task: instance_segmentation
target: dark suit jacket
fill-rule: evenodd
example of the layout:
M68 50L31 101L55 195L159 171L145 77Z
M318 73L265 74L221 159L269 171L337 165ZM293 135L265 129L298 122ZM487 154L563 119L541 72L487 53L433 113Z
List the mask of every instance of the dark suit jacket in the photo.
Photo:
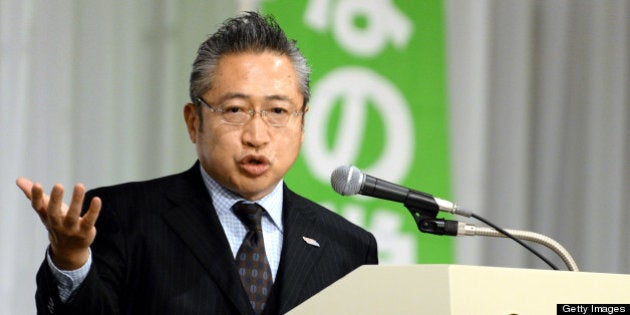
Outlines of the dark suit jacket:
M186 172L145 182L128 183L94 190L88 193L86 204L94 196L100 196L103 206L97 224L97 236L92 246L93 264L86 279L66 304L59 301L56 281L45 261L38 272L36 299L38 313L46 314L253 314L240 281L229 245L201 176L198 163ZM373 235L347 221L338 215L294 193L285 186L283 210L283 245L278 273L264 313L269 314L285 313L361 265L377 263L377 247ZM321 247L309 245L303 240L303 236L315 239Z

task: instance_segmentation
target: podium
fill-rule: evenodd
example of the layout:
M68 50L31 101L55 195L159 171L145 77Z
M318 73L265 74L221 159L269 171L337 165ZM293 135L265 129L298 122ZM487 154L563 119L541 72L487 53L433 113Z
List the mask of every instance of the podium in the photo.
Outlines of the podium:
M556 314L557 304L630 304L630 275L529 269L503 268L456 265L386 265L378 266L371 265L360 267L287 313L291 315L315 314L418 314L487 315Z

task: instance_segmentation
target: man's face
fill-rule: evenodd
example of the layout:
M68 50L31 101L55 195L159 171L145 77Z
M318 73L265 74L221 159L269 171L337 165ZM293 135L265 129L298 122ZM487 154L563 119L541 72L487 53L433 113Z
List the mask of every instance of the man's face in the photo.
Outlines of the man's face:
M242 125L227 124L218 112L213 112L206 106L202 106L201 111L203 118L202 130L198 128L200 122L196 108L191 104L187 104L183 110L190 138L195 144L199 160L205 171L222 185L245 198L251 200L259 199L270 193L296 160L303 140L303 121L301 116L292 116L286 126L274 127L267 124L258 113L250 120ZM203 100L215 109L231 103L236 102L256 111L275 102L284 102L283 106L290 106L291 112L301 110L303 98L298 89L297 75L291 61L287 57L268 52L260 53L242 53L223 56L219 61L213 81L213 87L202 96Z

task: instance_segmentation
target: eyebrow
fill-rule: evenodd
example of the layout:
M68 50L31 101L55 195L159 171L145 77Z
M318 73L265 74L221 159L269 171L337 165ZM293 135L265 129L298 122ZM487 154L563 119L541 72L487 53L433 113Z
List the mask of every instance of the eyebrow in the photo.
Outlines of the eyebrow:
M220 96L216 103L220 104L226 101L226 100L235 99L245 99L247 100L251 98L247 95L242 93L227 93Z
M219 104L231 99L239 99L250 100L251 96L241 93L226 93L219 98L218 101ZM294 102L290 97L282 95L278 95L274 94L273 95L269 95L264 97L266 101L285 101L291 103L289 104L294 104Z

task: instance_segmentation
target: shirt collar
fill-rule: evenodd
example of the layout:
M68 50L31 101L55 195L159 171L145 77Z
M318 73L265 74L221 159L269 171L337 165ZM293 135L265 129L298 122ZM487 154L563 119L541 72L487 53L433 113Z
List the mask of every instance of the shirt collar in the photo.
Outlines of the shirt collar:
M243 197L229 190L220 184L210 176L200 164L200 169L204 183L211 196L213 204L217 212L232 212L231 207L236 203L245 199ZM283 189L283 180L281 179L274 188L271 193L258 200L248 201L257 203L265 209L272 221L278 228L281 232L283 230L282 221Z

